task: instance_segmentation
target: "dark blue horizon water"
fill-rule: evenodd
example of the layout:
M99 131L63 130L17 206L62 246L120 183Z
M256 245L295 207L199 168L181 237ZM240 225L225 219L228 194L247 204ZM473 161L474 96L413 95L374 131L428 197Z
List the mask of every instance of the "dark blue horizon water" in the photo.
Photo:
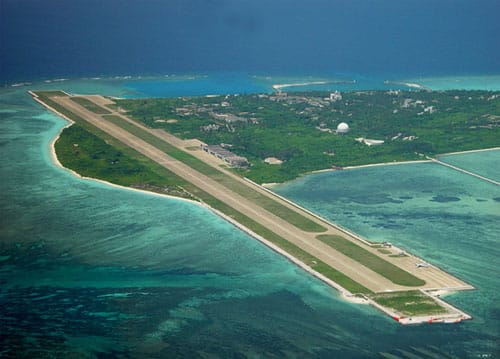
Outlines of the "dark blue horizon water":
M239 1L219 0L204 1L198 0L140 1L108 0L39 1L35 0L1 0L0 8L0 84L59 78L71 78L124 75L156 75L233 71L261 75L356 77L395 79L420 77L500 74L500 27L497 16L500 11L500 3L495 0L410 0L402 2L397 0L363 1L331 0L295 1L243 0Z

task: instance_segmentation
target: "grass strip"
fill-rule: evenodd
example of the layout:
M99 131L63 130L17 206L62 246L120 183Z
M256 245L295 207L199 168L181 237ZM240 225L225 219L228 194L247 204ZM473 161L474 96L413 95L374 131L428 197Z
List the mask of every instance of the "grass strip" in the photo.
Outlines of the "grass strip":
M332 235L320 235L316 238L347 256L360 263L393 282L393 283L405 286L415 287L424 285L425 281L409 273L389 262L381 258L358 245L340 236Z
M110 114L111 112L107 109L98 105L91 101L86 98L80 97L71 97L71 100L75 102L93 113L102 115L105 114Z
M78 121L83 122L87 122L82 118L69 110L65 107L60 105L51 99L51 97L67 97L69 96L60 91L37 91L33 92L38 96L39 100L51 107L55 110L71 119L76 122Z
M285 251L289 254L306 264L310 267L354 294L367 294L372 293L369 289L363 286L341 272L337 270L310 254L303 250L299 247L261 225L245 215L222 202L208 194L202 193L196 195L201 197L207 204L232 218L252 231L266 239Z
M59 90L48 90L46 91L33 91L37 96L42 97L48 98L56 96L61 97L65 97L69 96L64 92Z
M389 250L385 249L378 249L378 253L379 252L383 254L390 254L393 253Z
M188 153L174 146L167 143L161 139L131 123L118 116L112 115L105 115L104 118L112 123L121 127L180 161L203 174L210 177L227 188L237 193L297 227L298 228L307 232L323 232L327 230L324 227L281 204L275 200L265 195L234 179L215 168L209 165Z
M400 313L408 316L421 315L430 315L447 313L447 309L442 306L431 297L419 291L405 291L403 292L397 292L376 294L370 295L370 298L379 304L385 307L391 308Z

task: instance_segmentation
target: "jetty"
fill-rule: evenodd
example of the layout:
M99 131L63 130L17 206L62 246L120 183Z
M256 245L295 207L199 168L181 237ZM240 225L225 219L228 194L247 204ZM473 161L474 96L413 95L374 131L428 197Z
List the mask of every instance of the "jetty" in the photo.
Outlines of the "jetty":
M451 164L447 163L435 158L429 158L432 162L436 163L454 170L474 177L487 182L491 183L495 185L500 186L500 182L494 180L478 174L461 168Z

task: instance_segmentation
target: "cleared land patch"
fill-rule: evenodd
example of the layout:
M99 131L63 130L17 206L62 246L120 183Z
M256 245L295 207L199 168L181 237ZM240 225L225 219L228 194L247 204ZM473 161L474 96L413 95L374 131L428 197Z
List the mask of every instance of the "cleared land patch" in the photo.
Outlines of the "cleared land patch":
M448 310L428 296L419 291L407 291L403 292L388 293L369 295L373 300L379 304L392 309L404 315L412 316L417 315L423 315L444 314L448 312Z

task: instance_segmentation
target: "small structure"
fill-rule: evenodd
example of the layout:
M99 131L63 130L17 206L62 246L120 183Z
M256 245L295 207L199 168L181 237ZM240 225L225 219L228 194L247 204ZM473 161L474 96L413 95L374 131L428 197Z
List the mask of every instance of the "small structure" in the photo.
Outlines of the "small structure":
M355 141L366 144L368 146L381 145L386 141L382 140L368 139L361 137L360 138L356 138Z
M283 161L277 158L273 157L269 157L265 159L264 162L269 164L272 165L280 165L284 162Z
M345 134L349 132L349 127L347 123L343 122L341 122L337 127L336 133L341 135Z
M231 114L222 114L211 112L210 115L215 119L224 121L227 123L246 122L247 122L247 119L243 117L238 116Z
M329 97L330 101L334 101L333 102L342 100L342 96L340 92L338 91L336 91L332 93L331 92Z
M384 144L384 140L365 139L364 138L364 143L369 146L373 146L380 145Z
M201 144L200 146L202 150L221 159L230 165L234 167L246 168L249 166L249 162L245 157L239 156L226 149L219 145L213 145Z
M436 110L434 106L429 106L424 108L424 112L429 112L427 113L432 114L436 112Z

